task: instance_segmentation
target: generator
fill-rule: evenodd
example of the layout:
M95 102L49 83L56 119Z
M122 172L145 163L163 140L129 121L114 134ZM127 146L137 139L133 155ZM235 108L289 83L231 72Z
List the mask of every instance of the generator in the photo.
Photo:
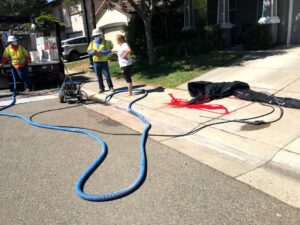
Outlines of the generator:
M79 81L74 81L70 75L66 75L63 83L59 92L59 102L62 103L66 103L77 102L81 103L85 102L88 98L87 94L83 91L81 89L83 82Z

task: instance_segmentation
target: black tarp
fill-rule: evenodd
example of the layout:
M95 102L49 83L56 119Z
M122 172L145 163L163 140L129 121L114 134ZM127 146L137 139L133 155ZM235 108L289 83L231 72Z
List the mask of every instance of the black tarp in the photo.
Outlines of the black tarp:
M188 89L190 94L193 98L189 102L190 104L199 103L206 103L216 99L219 99L231 96L234 96L244 100L258 102L260 102L287 107L300 109L300 100L291 98L278 97L266 93L254 91L250 89L250 86L246 83L238 81L230 82L224 82L216 83L204 81L199 81L193 82L188 83Z

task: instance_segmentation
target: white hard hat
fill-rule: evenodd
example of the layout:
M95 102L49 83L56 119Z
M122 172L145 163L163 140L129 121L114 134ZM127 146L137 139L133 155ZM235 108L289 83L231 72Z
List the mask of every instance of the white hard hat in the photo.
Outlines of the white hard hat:
M92 33L92 37L97 37L95 36L103 35L102 31L98 28L97 29L93 29Z
M10 37L9 35L7 42L13 42L17 41L17 38L16 37L11 35Z

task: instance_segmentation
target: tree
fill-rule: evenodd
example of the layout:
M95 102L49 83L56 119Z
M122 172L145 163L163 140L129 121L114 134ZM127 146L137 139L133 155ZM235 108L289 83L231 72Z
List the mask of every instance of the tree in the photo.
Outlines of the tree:
M164 29L165 39L168 40L171 38L170 32L172 31L173 27L170 28L170 22L174 22L174 15L178 14L178 8L183 5L184 0L161 0L161 4L160 5L159 10L157 10L157 14L160 19Z
M148 60L149 65L154 65L155 61L154 48L152 30L152 20L155 8L156 7L159 0L112 0L108 0L112 5L116 4L120 4L125 10L128 6L129 3L132 8L133 8L142 19L143 21L145 32L147 46L147 50Z
M43 8L47 2L47 0L1 0L0 15L3 16L16 16L27 17L32 16L34 17L40 15L40 14L43 9ZM9 24L1 23L0 26L0 30L8 30L17 27L22 24Z
M64 23L60 22L60 19L54 16L53 14L49 13L42 13L40 16L36 17L35 18L35 22L37 26L37 31L41 32L46 36L48 36L52 33L50 32L55 30L55 23L59 23L61 29L65 29L65 27ZM22 25L22 28L30 29L31 25L31 23L29 23Z
M1 0L0 15L5 16L38 16L47 2L47 0Z

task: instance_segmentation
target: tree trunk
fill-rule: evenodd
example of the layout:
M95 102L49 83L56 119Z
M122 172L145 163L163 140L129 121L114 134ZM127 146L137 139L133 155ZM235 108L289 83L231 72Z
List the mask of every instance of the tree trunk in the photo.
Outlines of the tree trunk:
M144 19L143 19L145 30L146 40L147 46L148 64L150 65L154 65L155 61L154 49L152 33L152 29L151 18L146 18Z

